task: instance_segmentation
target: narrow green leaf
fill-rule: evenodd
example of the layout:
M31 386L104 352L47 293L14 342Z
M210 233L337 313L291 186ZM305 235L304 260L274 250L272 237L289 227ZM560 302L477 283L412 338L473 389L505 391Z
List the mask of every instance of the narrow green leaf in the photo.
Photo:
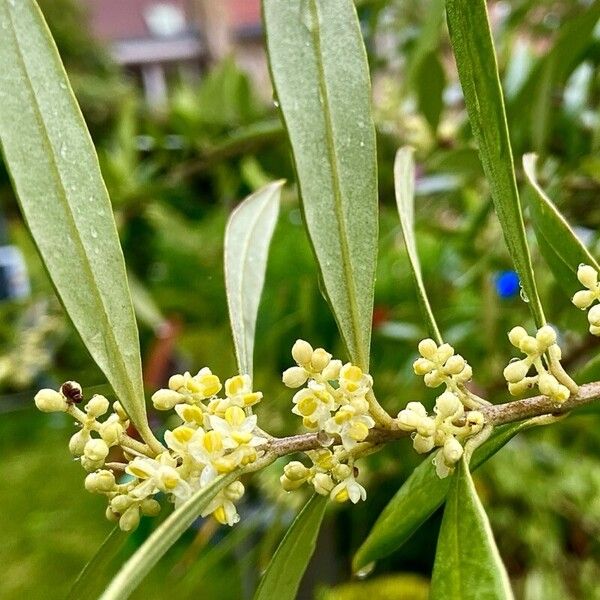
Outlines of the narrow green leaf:
M314 552L319 531L324 515L327 504L328 498L315 493L301 511L279 545L266 570L261 580L254 596L254 600L294 600L303 575Z
M406 73L405 84L409 90L413 88L417 85L417 78L423 71L422 65L429 55L436 54L440 45L441 39L442 26L444 21L444 14L445 4L444 0L430 0L424 13L424 20L417 36L415 40L414 47L407 58L408 61Z
M23 214L62 303L91 355L105 375L142 435L150 437L145 410L138 333L126 278L124 261L108 196L99 168L96 153L51 35L35 2L0 0L0 98L0 143Z
M452 479L438 540L430 593L431 600L477 600L483 598L487 600L505 600L512 599L513 595L505 568L498 552L488 518L477 495L468 466L463 458L459 464L456 472Z
M467 110L485 174L489 183L492 197L508 248L519 276L521 285L528 299L531 312L538 327L545 324L545 319L535 282L516 182L512 152L508 131L503 97L489 23L484 0L446 0L447 18L451 41Z
M381 513L368 536L358 550L353 561L353 570L356 572L372 562L391 554L410 538L410 537L435 511L444 502L450 486L450 478L440 479L437 475L431 458L427 458L416 468ZM497 427L491 437L475 451L471 461L471 469L474 470L494 455L519 432L529 425L525 422Z
M144 285L132 272L128 272L128 278L132 301L136 316L139 322L145 324L154 331L159 331L166 321L164 316L148 290Z
M443 94L446 84L446 77L442 62L439 57L437 52L433 52L426 55L423 59L420 65L416 80L416 88L418 100L418 107L430 126L433 133L437 132L441 114L444 106L443 98Z
M525 154L523 158L523 168L527 180L534 192L531 196L530 204L532 221L541 252L557 280L566 291L571 295L581 288L576 276L579 265L583 263L590 265L600 271L600 266L585 246L577 237L568 223L542 189L536 177L536 166L537 156L533 154Z
M414 193L415 175L413 155L413 149L409 147L402 147L396 154L394 165L394 177L396 201L402 230L414 280L416 285L418 298L423 315L427 323L429 335L439 344L444 343L431 308L423 281L414 232Z
M370 108L370 84L365 50L355 9L352 0L263 0L263 12L271 74L292 148L306 223L333 313L352 360L364 369L368 370L378 230L375 132Z
M269 247L278 217L281 191L284 181L279 181L267 185L245 199L230 216L226 229L224 258L225 278L230 319L239 372L253 376L253 353L257 315L265 277Z
M138 586L144 578L162 557L188 528L219 492L234 481L240 476L241 468L228 474L215 479L212 483L196 492L187 501L172 512L165 520L148 538L135 553L123 566L98 600L125 600Z
M548 136L552 129L551 120L554 109L554 99L556 88L565 83L569 75L578 64L580 56L584 53L587 47L594 43L594 31L600 15L600 0L595 0L589 7L561 26L552 46L535 65L520 91L513 99L508 108L511 124L520 118L525 124L531 136L534 148L540 152L544 150Z
M115 571L115 562L122 554L128 538L128 534L115 527L107 537L97 551L77 577L68 595L67 600L80 600L85 597L92 598L97 598L104 590L109 583Z

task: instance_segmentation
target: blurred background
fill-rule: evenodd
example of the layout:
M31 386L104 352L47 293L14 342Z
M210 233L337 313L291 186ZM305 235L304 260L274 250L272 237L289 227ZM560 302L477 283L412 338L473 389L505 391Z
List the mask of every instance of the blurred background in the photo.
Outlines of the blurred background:
M259 411L268 416L272 434L294 434L298 425L290 412L292 394L279 382L293 342L299 336L344 357L334 322L320 292L316 267L302 223L289 150L268 77L258 0L40 0L93 137L113 204L126 259L140 331L147 389L160 387L171 373L209 366L224 379L235 370L223 282L222 243L226 217L238 201L270 179L288 179L271 253L257 334L255 383L266 395ZM496 220L464 110L440 0L356 0L372 72L380 187L380 250L375 302L372 371L379 400L394 414L411 399L431 404L434 396L411 371L418 340L425 336L395 210L392 173L393 156L399 145L414 145L418 164L416 229L426 285L445 337L473 364L478 393L496 402L508 399L501 371L512 355L505 333L516 324L532 325ZM0 162L0 528L0 599L61 599L112 527L104 518L104 500L83 490L84 473L66 449L73 425L64 415L36 413L32 400L35 390L76 378L88 392L110 393L63 312L23 223L5 170ZM588 246L599 257L600 125L600 3L581 0L512 0L489 3L520 185L520 155L538 151L542 184ZM521 435L476 473L475 479L519 599L600 599L600 431L596 407L550 428ZM366 580L351 580L350 559L383 507L421 459L402 441L363 461L359 478L369 492L365 504L329 509L316 553L299 596L327 600L426 598L441 513L435 515L401 550L376 565ZM260 574L304 498L301 493L285 494L278 485L281 463L252 478L241 508L242 522L231 530L199 521L165 557L133 597L138 599L203 597L236 600L250 597ZM542 298L549 320L561 329L566 364L580 383L600 378L597 340L588 335L585 314L575 309L540 257L533 234L530 239ZM129 538L125 554L144 541L155 522L147 521ZM168 425L150 411L157 432Z

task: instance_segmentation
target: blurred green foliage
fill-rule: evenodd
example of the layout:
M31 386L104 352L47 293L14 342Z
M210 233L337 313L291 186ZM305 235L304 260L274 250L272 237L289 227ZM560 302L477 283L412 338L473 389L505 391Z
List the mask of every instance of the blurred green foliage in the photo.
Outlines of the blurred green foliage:
M255 382L267 398L260 408L274 434L290 433L296 425L289 412L291 395L279 382L280 372L290 364L290 346L298 336L344 356L334 322L320 291L315 264L302 224L291 161L275 105L262 102L249 79L231 58L216 66L196 84L176 81L164 110L149 110L137 89L84 30L80 5L70 0L41 1L93 135L116 214L127 263L142 291L134 294L141 323L142 348L148 364L164 342L164 318L180 324L168 370L211 368L225 378L235 370L222 274L222 239L227 214L240 199L268 180L284 177L289 181L273 243L257 330ZM442 0L364 0L357 2L371 62L378 141L381 218L372 368L379 399L393 414L409 400L431 402L434 395L411 374L416 344L424 332L394 206L392 169L394 152L401 144L414 144L418 166L416 228L424 279L442 332L473 365L478 392L496 402L507 397L500 373L512 354L505 332L517 324L532 324L518 293L504 298L496 287L498 274L512 268L491 203L466 118L445 29ZM83 491L81 470L70 460L66 446L71 424L33 412L31 399L37 386L75 378L88 388L105 384L62 314L16 208L6 173L1 171L0 199L12 239L25 253L34 291L29 301L0 305L0 363L10 365L0 380L0 438L4 456L0 464L0 529L6 537L0 553L5 568L0 598L61 598L109 529L99 500ZM539 152L541 184L598 257L600 169L600 104L598 2L517 0L490 3L517 167L524 151ZM600 445L595 412L516 439L475 476L519 598L597 598L600 514ZM162 579L183 598L195 597L199 589L222 599L246 598L299 501L279 491L276 465L255 479L245 505L244 525L229 531L192 531L162 562L135 597L153 599L152 582ZM335 584L348 578L350 558L380 511L420 459L402 441L365 461L360 473L370 496L365 504L332 512L301 594L309 599L316 584ZM352 599L356 590L382 600L413 584L388 573L413 572L429 578L435 548L429 543L441 520L438 514L403 549L377 566L373 581L321 592L324 599ZM530 235L540 292L549 321L561 328L567 366L574 371L596 355L598 342L588 336L585 315L574 309L540 257ZM401 597L423 598L423 583L414 579L415 590Z

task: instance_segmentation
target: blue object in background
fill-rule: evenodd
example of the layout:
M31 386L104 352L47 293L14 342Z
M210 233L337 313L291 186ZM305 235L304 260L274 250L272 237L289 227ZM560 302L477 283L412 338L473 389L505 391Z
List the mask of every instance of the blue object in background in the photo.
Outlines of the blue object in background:
M519 282L519 277L515 271L503 271L496 274L495 279L495 286L497 295L502 298L511 298L517 295L519 292L520 287Z

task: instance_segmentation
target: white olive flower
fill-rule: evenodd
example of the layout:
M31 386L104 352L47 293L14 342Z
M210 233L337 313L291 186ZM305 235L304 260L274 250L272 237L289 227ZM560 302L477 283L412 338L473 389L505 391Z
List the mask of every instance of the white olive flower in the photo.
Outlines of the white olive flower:
M375 426L375 422L373 418L368 415L359 413L350 404L342 407L330 418L325 423L323 429L328 433L333 435L337 434L341 437L342 444L346 450L350 450L355 447L357 443L365 440L369 434L369 430Z
M367 495L364 487L356 481L353 475L351 475L339 483L330 491L330 498L334 501L341 503L345 502L349 500L355 504L360 500L365 500Z
M141 500L160 491L171 495L180 500L185 500L191 495L191 490L190 486L181 476L175 467L166 464L162 464L159 460L143 457L135 457L126 468L126 472L143 482L129 494L137 499Z
M317 429L322 428L327 419L331 416L331 412L337 407L336 402L333 396L324 385L311 381L308 387L301 390L294 395L293 400L294 406L291 412L304 418L303 422L306 427L310 429Z
M236 406L231 406L226 410L224 419L214 415L209 416L209 420L213 430L221 434L223 438L223 446L227 449L235 449L242 445L257 447L262 445L267 442L266 438L254 434L257 422L257 415L246 416L245 412L240 408Z

